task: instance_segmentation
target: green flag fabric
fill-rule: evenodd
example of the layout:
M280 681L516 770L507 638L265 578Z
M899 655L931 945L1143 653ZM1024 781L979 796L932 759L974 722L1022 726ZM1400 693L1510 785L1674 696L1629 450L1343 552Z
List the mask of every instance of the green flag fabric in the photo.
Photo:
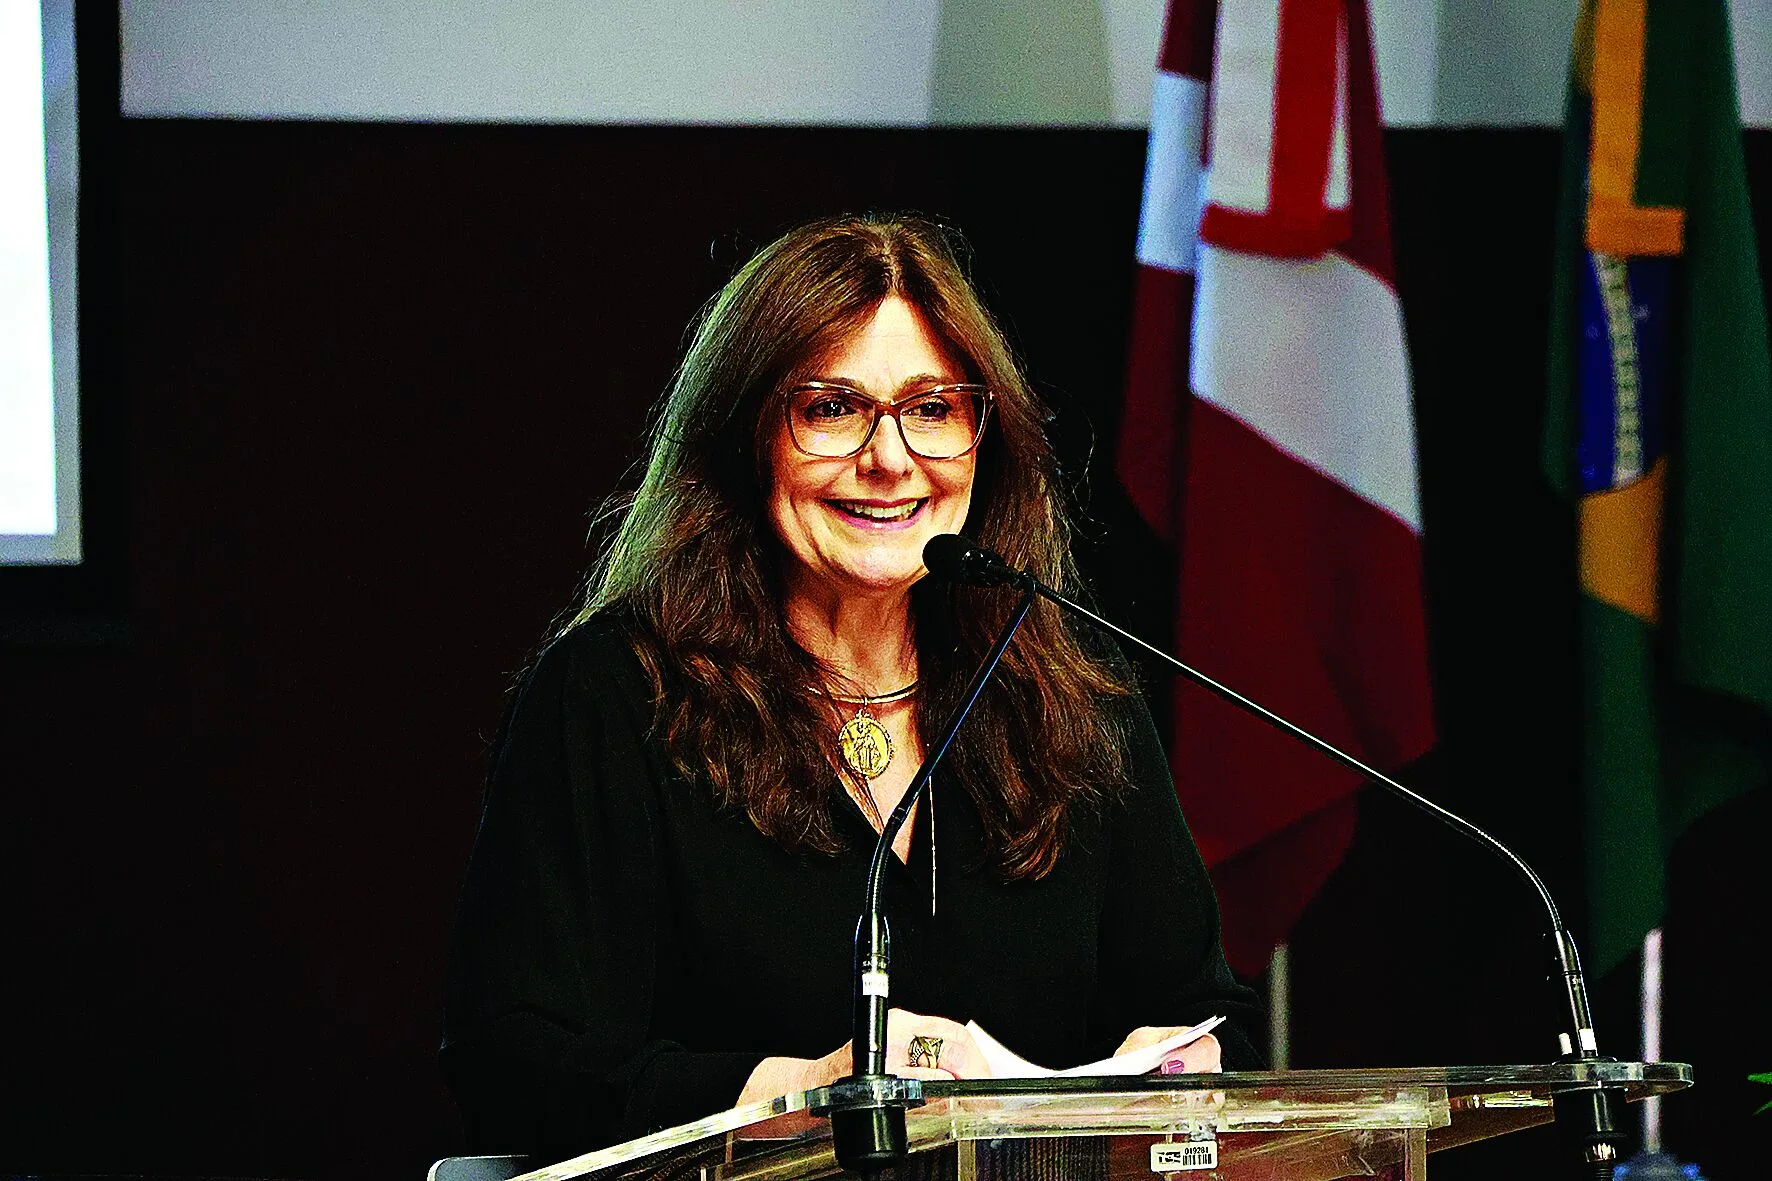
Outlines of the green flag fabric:
M1554 277L1543 461L1548 478L1577 508L1584 678L1583 739L1592 961L1603 971L1629 956L1664 913L1666 851L1681 831L1709 808L1772 780L1772 366L1748 197L1724 0L1587 0L1575 33Z

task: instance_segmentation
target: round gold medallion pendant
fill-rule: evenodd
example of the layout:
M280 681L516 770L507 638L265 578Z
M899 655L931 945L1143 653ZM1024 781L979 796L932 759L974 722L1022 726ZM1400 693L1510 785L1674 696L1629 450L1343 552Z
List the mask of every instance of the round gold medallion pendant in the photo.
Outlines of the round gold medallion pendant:
M866 712L862 712L845 724L839 732L840 755L845 765L858 775L870 780L877 777L887 769L894 754L890 735L882 724Z

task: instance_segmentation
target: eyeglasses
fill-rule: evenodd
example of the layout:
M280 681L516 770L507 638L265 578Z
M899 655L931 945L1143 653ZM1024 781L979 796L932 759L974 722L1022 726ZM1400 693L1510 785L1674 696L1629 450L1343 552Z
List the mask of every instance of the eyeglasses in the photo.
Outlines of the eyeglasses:
M853 388L835 383L810 381L789 390L785 402L789 431L795 445L802 453L821 458L847 458L858 454L870 444L883 416L894 418L908 452L926 459L954 459L973 451L981 437L992 403L992 391L980 384L953 384L930 387L895 402L881 402Z

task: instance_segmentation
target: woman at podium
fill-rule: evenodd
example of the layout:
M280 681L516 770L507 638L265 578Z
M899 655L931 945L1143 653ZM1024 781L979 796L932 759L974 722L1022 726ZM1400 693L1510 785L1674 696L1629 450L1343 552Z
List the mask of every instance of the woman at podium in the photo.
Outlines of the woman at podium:
M653 424L646 472L589 581L585 605L523 677L494 745L483 817L464 887L449 981L443 1063L477 1150L561 1158L750 1101L824 1084L848 1072L852 947L868 852L1014 603L1006 592L938 585L924 576L922 547L934 535L963 531L1053 586L1078 587L1045 412L963 274L944 231L914 218L846 217L806 225L761 250L709 304ZM1252 1067L1253 998L1225 967L1212 888L1178 808L1161 745L1118 653L1038 602L896 845L885 888L895 951L889 1067L926 1078L972 1077L985 1069L965 1025L970 1019L1026 1059L1057 1067L1092 1061L1218 1014L1230 1020L1188 1051L1190 1067Z

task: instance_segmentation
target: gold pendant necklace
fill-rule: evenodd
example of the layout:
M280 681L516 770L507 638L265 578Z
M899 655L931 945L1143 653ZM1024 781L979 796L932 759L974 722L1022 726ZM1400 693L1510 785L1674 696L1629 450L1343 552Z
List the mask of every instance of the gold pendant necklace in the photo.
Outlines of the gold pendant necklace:
M886 770L893 758L893 747L889 731L869 713L868 705L864 702L854 717L841 728L838 737L840 755L845 765L852 771L867 780L875 779Z
M844 766L856 777L853 783L853 796L864 808L870 822L877 832L884 832L885 820L868 782L887 770L893 755L893 747L889 732L869 711L870 705L896 702L915 694L920 682L914 681L902 688L879 697L854 698L831 693L831 700L859 706L857 714L839 730L838 740L840 758ZM928 809L930 856L931 917L936 914L937 873L934 804L934 783L931 779L926 789L925 804Z
M838 735L839 754L844 765L865 780L875 779L889 767L894 753L891 737L884 725L870 713L870 705L877 703L885 704L902 700L915 692L918 683L914 681L902 689L877 697L865 697L855 700L833 695L836 700L858 705L857 713L840 728Z

